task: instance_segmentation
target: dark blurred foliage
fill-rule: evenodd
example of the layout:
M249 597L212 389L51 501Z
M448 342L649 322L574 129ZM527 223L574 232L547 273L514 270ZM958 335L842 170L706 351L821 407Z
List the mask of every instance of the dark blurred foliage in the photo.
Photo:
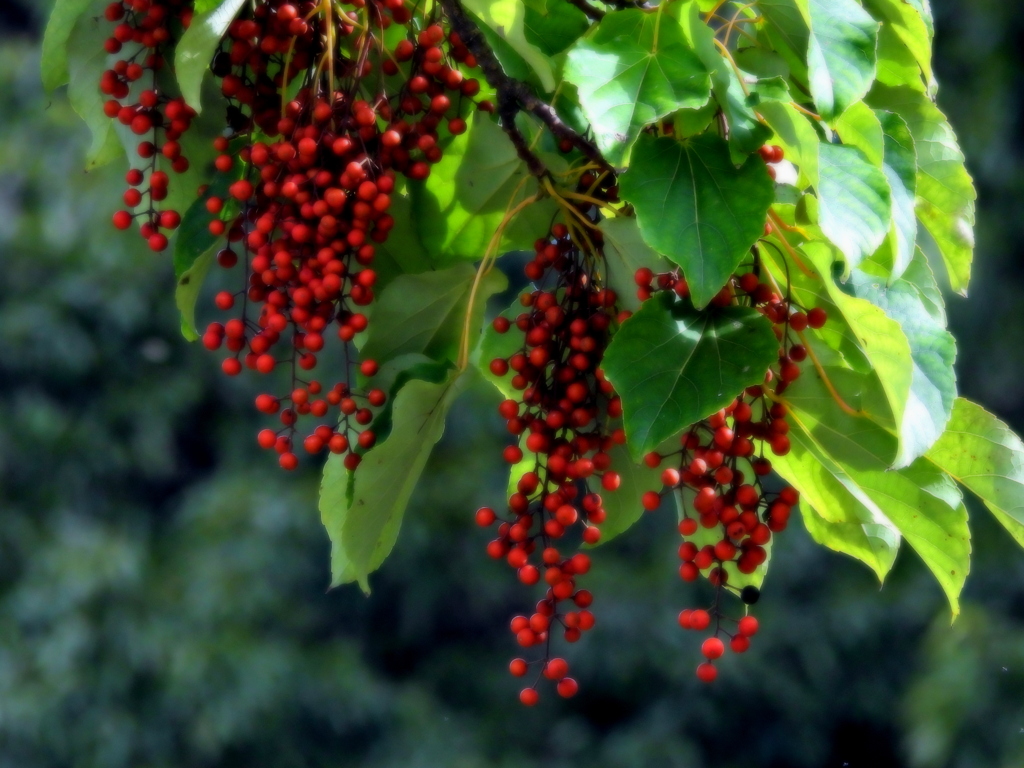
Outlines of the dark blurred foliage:
M705 688L693 678L699 643L675 626L677 609L703 598L675 577L673 521L657 514L597 554L588 585L597 594L598 629L568 653L583 686L580 697L524 711L515 701L517 685L503 670L514 650L506 622L527 597L482 551L486 536L470 524L476 505L500 501L503 430L483 388L461 401L411 509L397 549L365 598L352 586L328 592L328 544L316 514L316 468L286 477L256 447L250 388L219 375L216 359L180 339L169 264L108 224L119 194L119 167L82 174L85 131L60 94L45 96L38 83L37 40L49 3L0 2L0 584L0 768L254 768L602 766L812 768L1014 768L1024 765L1024 556L982 510L972 510L975 558L961 617L952 628L942 595L913 555L904 551L883 590L861 565L814 546L799 527L780 539L759 611L763 630L750 654L725 661L718 684ZM980 189L977 266L970 301L950 297L963 390L1024 431L1024 233L1021 125L1024 14L1016 2L936 2L941 102L957 127Z

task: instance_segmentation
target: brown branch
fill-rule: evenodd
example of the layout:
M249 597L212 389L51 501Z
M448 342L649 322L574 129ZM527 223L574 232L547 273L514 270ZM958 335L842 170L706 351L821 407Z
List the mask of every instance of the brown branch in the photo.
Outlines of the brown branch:
M497 110L503 129L515 146L518 153L535 177L547 175L546 165L529 149L529 142L516 125L515 119L520 111L528 112L540 120L559 141L567 141L595 164L610 171L615 172L594 142L565 123L550 105L536 96L528 85L508 76L476 24L468 17L459 0L439 0L452 27L464 44L473 54L487 81L496 90Z

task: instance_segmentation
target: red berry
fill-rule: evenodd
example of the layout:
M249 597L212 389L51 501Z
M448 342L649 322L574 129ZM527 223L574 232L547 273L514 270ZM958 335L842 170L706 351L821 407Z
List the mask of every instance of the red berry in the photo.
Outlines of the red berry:
M724 654L725 647L723 641L715 636L707 639L703 642L701 649L702 653L707 659L712 660L719 658Z

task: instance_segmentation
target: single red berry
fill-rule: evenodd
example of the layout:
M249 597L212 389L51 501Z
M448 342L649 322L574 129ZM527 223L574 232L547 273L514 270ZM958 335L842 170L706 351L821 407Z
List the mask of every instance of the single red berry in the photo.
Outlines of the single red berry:
M707 659L712 660L719 658L724 654L725 647L723 641L716 637L706 638L702 645L702 653Z
M519 697L522 704L529 707L536 705L539 699L539 694L534 688L526 688L521 691Z
M572 698L578 691L579 687L577 682L572 678L567 677L561 680L560 680L556 687L558 694L564 698Z
M702 682L709 683L713 682L717 677L717 668L708 662L704 662L697 666L697 676Z

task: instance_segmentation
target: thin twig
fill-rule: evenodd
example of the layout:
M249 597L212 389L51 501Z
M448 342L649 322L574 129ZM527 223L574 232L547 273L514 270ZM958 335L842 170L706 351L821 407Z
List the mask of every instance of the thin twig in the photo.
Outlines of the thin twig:
M593 163L609 170L614 170L595 143L563 122L551 106L536 96L528 85L508 76L504 71L482 33L467 15L459 0L439 0L446 16L466 47L473 53L488 83L495 89L497 96L497 109L503 128L516 147L518 153L535 176L547 176L547 170L543 163L530 149L525 137L515 124L515 118L520 111L528 112L540 120L559 141L568 141Z

